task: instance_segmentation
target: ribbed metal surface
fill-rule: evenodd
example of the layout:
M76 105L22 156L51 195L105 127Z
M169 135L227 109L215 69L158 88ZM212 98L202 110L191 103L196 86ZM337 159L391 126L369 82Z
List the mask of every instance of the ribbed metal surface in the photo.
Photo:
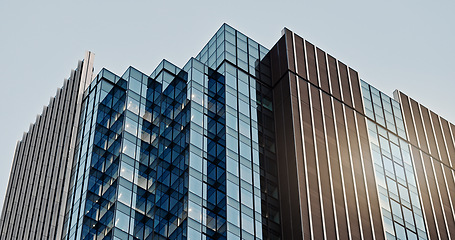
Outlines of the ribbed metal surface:
M35 123L31 125L29 130L17 144L3 209L0 221L0 239L60 239L64 216L69 180L69 169L72 165L74 139L78 124L81 98L85 87L91 78L93 67L93 53L87 52L85 61L79 61L76 70L72 71L69 79L64 81L63 87L57 90L56 96L51 99L49 105L44 108L42 114L38 116Z

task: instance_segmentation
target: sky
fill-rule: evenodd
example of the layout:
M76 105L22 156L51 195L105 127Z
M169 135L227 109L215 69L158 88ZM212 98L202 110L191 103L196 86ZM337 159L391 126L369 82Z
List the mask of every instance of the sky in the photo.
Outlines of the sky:
M282 29L286 27L359 72L361 78L390 96L397 88L451 122L455 123L455 93L455 30L455 0L420 1L416 0L350 1L307 1L244 1L198 1L114 1L18 1L0 0L0 153L0 209L2 209L16 143L28 129L56 91L88 50L95 53L95 73L104 67L121 76L130 65L145 73L151 73L163 58L181 67L197 54L221 25L227 23L269 49L280 38Z

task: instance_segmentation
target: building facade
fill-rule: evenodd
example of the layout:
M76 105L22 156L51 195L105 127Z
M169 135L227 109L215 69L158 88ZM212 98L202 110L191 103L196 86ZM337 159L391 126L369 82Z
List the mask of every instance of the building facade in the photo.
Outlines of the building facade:
M42 113L17 145L0 224L0 239L315 239L452 239L455 235L455 178L453 165L455 161L454 126L398 90L392 99L361 79L356 71L287 29L275 45L269 50L225 23L197 55L180 68L165 60L149 75L129 67L121 77L105 69L93 77L93 53L88 53Z

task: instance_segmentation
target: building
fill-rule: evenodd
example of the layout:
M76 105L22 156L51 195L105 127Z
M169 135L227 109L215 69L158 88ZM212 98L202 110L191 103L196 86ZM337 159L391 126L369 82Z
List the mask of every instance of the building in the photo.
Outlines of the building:
M149 75L129 67L121 77L105 69L93 76L93 53L89 52L70 77L17 145L0 224L0 239L303 239L450 239L455 237L455 183L454 179L455 147L453 133L455 126L399 91L391 98L359 78L357 72L287 29L270 51L225 23L197 56L180 68L165 60Z

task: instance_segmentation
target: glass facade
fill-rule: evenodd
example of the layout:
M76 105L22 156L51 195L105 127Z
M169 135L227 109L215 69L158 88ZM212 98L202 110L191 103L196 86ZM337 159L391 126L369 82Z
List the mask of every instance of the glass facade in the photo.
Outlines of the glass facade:
M385 232L387 239L428 239L427 235L415 176L414 165L407 140L400 104L362 80L362 92L364 100L365 112L368 118L367 124L375 171L375 176L377 184Z
M400 92L393 99L362 80L357 72L309 42L285 28L279 41L269 50L225 23L197 55L180 68L164 59L151 74L145 74L130 66L121 77L104 68L93 78L93 54L89 52L60 90L17 146L3 211L0 220L0 239L130 240L173 239L207 240L212 239L419 239L455 239L455 126Z
M119 77L104 69L100 72L87 91L84 99L77 151L78 160L73 167L71 197L68 202L67 239L102 239L104 235L110 239L126 239L130 236L139 239L146 239L152 236L182 238L186 223L187 208L188 174L189 101L187 95L186 75L176 76L177 68L167 62L162 62L157 76L153 79L132 68L128 69L123 76Z
M265 106L256 96L261 93L259 79L259 61L268 53L266 49L227 25L223 25L197 57L192 59L181 69L164 60L149 77L131 67L120 77L104 69L97 76L84 95L83 108L77 147L77 160L73 166L71 196L68 206L66 223L67 239L158 239L162 238L179 239L262 239L263 235L261 191L261 180L258 114L258 103L268 111L272 110L270 97L264 97ZM275 215L275 222L279 223Z

